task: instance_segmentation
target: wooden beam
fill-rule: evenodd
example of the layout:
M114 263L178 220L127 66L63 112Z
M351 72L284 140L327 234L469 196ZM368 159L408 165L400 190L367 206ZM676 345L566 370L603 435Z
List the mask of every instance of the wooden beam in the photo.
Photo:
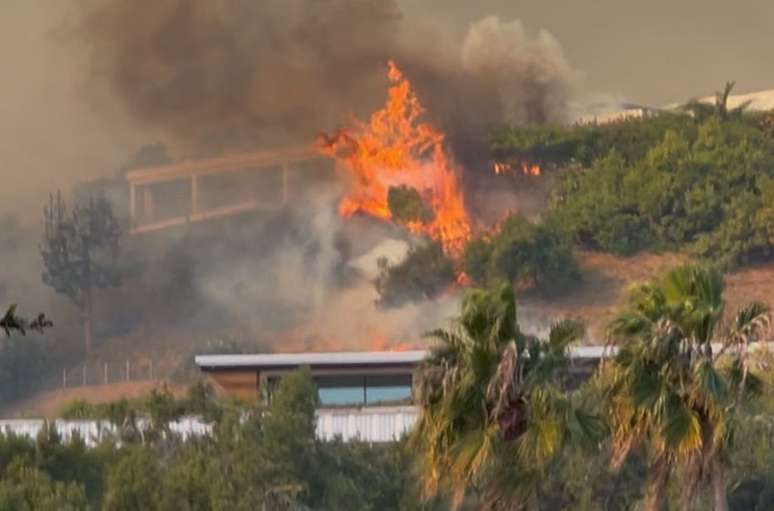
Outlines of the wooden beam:
M130 232L135 227L137 223L136 212L136 185L133 183L130 184L129 203L130 210L129 215L129 224Z
M191 175L191 214L192 216L196 215L199 211L199 182L198 175Z
M146 184L143 188L143 223L152 223L154 220L154 208L152 191L151 186Z
M194 174L203 175L243 170L251 168L258 168L268 170L284 162L299 162L327 158L312 147L301 147L270 151L263 151L199 160L181 162L163 166L137 170L127 173L126 178L129 183L143 184L169 181Z

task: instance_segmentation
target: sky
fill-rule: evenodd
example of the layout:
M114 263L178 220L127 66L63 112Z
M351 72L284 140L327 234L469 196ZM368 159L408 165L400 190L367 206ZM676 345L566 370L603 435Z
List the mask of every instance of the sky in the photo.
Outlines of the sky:
M520 19L529 31L547 30L559 41L570 64L584 73L584 90L614 95L635 102L654 106L713 93L727 80L737 80L737 93L774 88L774 66L771 62L771 50L774 46L774 3L769 0L741 0L735 3L716 0L651 0L647 2L627 0L400 0L408 24L436 26L462 34L471 22L489 15ZM139 124L87 82L86 59L66 43L62 36L80 0L1 0L0 5L0 59L4 69L0 85L0 195L0 209L33 206L36 212L49 189L68 186L74 177L89 178L112 174L132 150L144 143L153 142L157 135L148 127Z
M559 40L570 63L585 72L587 89L618 94L636 102L657 105L712 93L727 81L736 80L739 93L774 88L774 67L771 63L771 49L774 45L774 2L767 0L741 0L734 2L714 0L482 0L402 0L405 10L424 19L451 23L461 32L470 22L488 15L520 19L529 30L546 29Z

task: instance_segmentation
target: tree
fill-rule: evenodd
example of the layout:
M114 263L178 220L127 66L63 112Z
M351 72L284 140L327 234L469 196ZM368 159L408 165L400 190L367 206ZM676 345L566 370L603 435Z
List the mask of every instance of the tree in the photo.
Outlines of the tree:
M49 196L49 202L44 208L44 234L41 252L44 265L43 281L57 292L68 296L81 311L84 334L85 350L88 355L93 347L93 289L120 286L121 276L116 261L121 230L110 203L103 197L90 198L86 203L76 205L69 212L60 193Z
M433 241L421 246L413 247L407 254L404 260L394 265L389 264L386 258L380 258L378 262L379 274L374 284L379 296L378 305L389 308L400 306L408 302L434 298L454 282L455 275L454 264L444 253L441 243Z
M535 508L540 477L570 436L581 442L597 438L603 431L601 422L572 405L568 396L559 389L560 378L568 361L566 354L567 346L583 336L582 324L567 320L554 325L547 339L543 340L523 334L518 327L514 292L510 285L504 284L489 289L473 291L464 299L460 313L451 329L431 332L430 336L439 342L419 371L416 393L422 411L412 438L422 457L426 492L432 496L446 485L455 495L459 504L468 488L480 491L490 507L520 505Z
M161 490L162 476L157 457L147 449L140 447L130 447L128 452L109 470L103 506L106 510L115 511L132 511L144 509L154 509L158 508L161 496Z
M83 488L73 483L54 482L46 473L27 465L20 459L12 462L0 484L0 509L19 511L82 511L89 509L87 500Z
M770 322L769 310L759 302L742 307L728 332L720 332L720 324L724 308L722 275L715 270L696 266L684 266L672 270L663 279L633 288L628 307L610 325L610 337L621 346L617 355L601 374L606 394L607 412L612 432L614 466L619 466L632 451L642 446L648 453L649 469L645 507L649 511L662 509L669 477L680 468L686 479L682 487L682 501L686 506L695 498L697 487L710 479L715 511L728 510L725 476L735 414L739 403L760 390L760 381L748 371L747 354L749 344L760 339ZM719 366L719 357L733 347L729 369L723 372ZM713 353L713 344L723 346L718 353Z
M580 275L571 240L554 221L548 221L538 224L534 224L520 214L512 214L507 217L491 237L472 240L466 247L464 255L464 271L476 282L483 285L504 280L529 285L547 293L578 280Z
M713 116L721 120L738 119L750 105L752 101L750 100L744 102L732 109L728 109L728 98L735 85L735 82L726 82L722 91L715 92L715 100L714 104L704 103L695 99L690 101L683 106L682 110L688 112L695 118L703 121Z

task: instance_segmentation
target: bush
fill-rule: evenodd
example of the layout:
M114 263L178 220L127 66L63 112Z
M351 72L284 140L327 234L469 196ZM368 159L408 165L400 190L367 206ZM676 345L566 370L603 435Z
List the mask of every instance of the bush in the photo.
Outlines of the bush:
M533 224L521 215L512 214L502 224L497 234L488 239L484 238L475 239L468 244L464 253L464 268L469 277L481 285L501 280L533 286L550 293L557 286L577 281L580 275L570 238L552 222Z
M431 242L425 245L412 248L403 261L395 265L390 265L385 258L378 261L380 272L375 284L379 296L378 305L386 307L396 307L412 301L435 298L455 280L455 271L453 263L444 253L442 245L438 242Z
M66 404L60 412L60 417L68 420L89 419L100 418L101 412L98 407L81 398L76 398Z
M433 220L433 211L424 201L418 191L414 188L405 185L401 185L396 187L390 187L388 193L388 206L394 219L405 224L412 222L427 223Z
M771 227L774 214L770 201L774 194L774 142L757 124L746 117L726 121L711 117L701 122L686 119L681 129L667 129L658 140L653 139L650 127L640 140L642 146L637 150L613 140L604 155L597 157L585 168L564 173L555 191L548 217L568 230L578 242L590 248L629 256L643 250L687 250L728 267L745 264L753 258L768 257L774 244ZM646 129L650 123L625 123L618 126L627 130Z

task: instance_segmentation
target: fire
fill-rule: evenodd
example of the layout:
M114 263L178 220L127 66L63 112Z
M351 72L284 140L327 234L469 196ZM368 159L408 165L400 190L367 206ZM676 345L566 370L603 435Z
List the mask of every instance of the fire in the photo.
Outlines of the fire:
M420 122L420 118L425 112L410 83L391 60L388 65L389 88L387 101L383 108L372 114L368 123L354 119L352 128L341 131L330 137L322 136L318 145L321 151L336 158L351 178L351 188L339 205L339 213L346 217L359 213L367 214L386 221L393 218L388 204L388 194L391 187L403 185L416 189L432 211L432 219L408 222L406 227L414 233L426 235L441 242L446 252L453 255L459 254L470 235L471 227L458 180L444 146L444 135L428 123Z
M538 176L541 174L541 170L540 166L536 164L530 165L526 163L522 163L522 174L530 176Z
M391 342L385 337L380 335L373 338L369 344L369 350L374 351L394 351L398 352L416 349L415 345L407 342Z
M530 164L526 162L521 162L520 166L521 174L528 176L541 176L541 167L537 164ZM492 164L494 172L497 175L509 173L513 173L513 166L507 162L494 161Z

